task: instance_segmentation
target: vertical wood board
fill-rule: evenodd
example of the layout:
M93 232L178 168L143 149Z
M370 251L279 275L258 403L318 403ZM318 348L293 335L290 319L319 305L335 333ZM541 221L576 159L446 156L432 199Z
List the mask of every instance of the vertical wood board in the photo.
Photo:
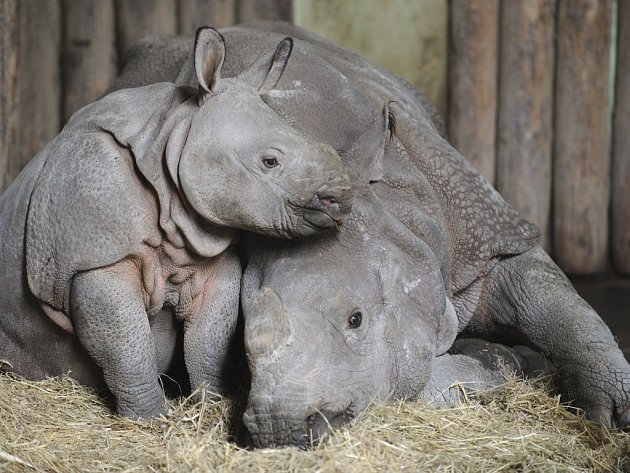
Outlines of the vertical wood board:
M17 78L19 36L17 10L17 0L2 0L0 4L0 177L0 191L4 191L14 177L15 173L12 164L16 158L18 144L17 139L19 121L18 108L18 76Z
M145 36L156 35L173 35L177 33L177 5L176 0L115 0L115 10L118 40L118 45L120 57L124 56L130 45Z
M554 214L554 257L565 271L572 274L594 274L606 271L608 263L608 217L610 157L609 108L609 68L612 8L612 0L559 0L557 22L557 63L555 107Z
M624 274L630 274L630 1L618 1L618 20L617 65L613 129L613 148L612 193L612 257L615 269Z
M61 46L61 8L59 0L19 0L17 9L19 36L17 52L17 114L16 147L7 167L6 182L13 179L32 157L36 154L59 132L61 125L61 71L60 66Z
M293 21L293 0L238 0L237 10L238 12L238 22L248 22L264 20L280 20L289 22Z
M501 20L499 100L499 112L497 142L497 188L504 198L526 218L541 228L545 250L550 248L550 216L552 185L552 142L554 39L555 0L530 0L525 2L503 2L501 8Z
M491 183L495 182L495 156L497 93L497 57L499 4L498 0L452 0L450 6L449 121L449 136L454 147L464 155L481 173Z
M117 66L114 13L113 0L63 0L63 17L64 21L63 42L63 76L64 98L63 104L64 122L68 120L72 114L81 107L95 100L112 85L117 73Z
M198 27L205 25L211 26L215 28L220 28L234 24L236 21L236 0L179 0L179 33L189 35L194 34Z

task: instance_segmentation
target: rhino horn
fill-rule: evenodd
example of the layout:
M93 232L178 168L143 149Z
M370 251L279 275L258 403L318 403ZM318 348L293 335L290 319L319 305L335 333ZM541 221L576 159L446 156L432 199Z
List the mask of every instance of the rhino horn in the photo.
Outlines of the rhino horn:
M262 287L253 297L244 310L245 320L245 347L248 355L255 358L268 355L277 352L290 345L292 339L290 326L285 307L277 293L270 288Z

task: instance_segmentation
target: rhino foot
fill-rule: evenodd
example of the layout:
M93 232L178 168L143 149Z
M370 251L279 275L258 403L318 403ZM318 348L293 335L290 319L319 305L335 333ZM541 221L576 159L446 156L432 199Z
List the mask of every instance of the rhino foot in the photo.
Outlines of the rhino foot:
M520 352L502 344L488 342L484 340L471 338L463 338L455 341L448 353L465 355L477 360L490 371L504 372L506 371L521 376L525 375L529 370L529 366L528 359L524 356Z

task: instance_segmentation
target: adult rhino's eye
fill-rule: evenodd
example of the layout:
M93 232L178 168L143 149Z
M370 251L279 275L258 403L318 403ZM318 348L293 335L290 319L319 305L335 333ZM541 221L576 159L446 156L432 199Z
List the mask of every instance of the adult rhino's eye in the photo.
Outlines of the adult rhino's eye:
M279 164L277 159L274 157L264 157L262 160L264 166L271 169L275 167Z
M348 318L347 322L349 327L352 328L359 328L362 322L362 314L360 311L356 311L351 314Z

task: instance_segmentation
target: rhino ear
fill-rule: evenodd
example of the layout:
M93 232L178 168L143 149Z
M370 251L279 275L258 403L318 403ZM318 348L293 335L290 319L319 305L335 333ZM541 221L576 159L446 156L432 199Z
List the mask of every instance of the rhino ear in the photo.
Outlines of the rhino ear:
M278 45L275 51L271 57L265 56L256 61L250 68L239 75L239 79L243 80L252 85L262 95L267 93L275 87L284 71L293 49L293 39L289 37L285 37Z
M361 134L347 153L348 158L347 161L351 163L361 163L358 179L362 182L366 182L373 184L382 181L383 177L383 163L388 144L395 134L395 116L391 101L387 101L384 106L381 114L375 117L371 126Z
M194 64L196 76L199 84L201 94L203 95L212 93L216 88L225 56L225 44L223 36L216 29L206 26L202 26L197 30L196 34L194 50Z

